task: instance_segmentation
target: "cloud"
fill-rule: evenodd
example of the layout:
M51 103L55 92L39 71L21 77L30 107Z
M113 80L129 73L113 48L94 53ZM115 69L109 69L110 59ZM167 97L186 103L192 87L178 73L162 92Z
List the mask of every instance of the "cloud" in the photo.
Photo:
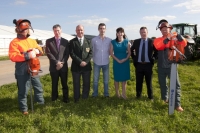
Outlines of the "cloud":
M29 18L44 18L46 16L38 15L33 15L31 16L27 17Z
M28 3L23 0L15 0L14 4L17 5L26 5Z
M132 25L128 25L124 26L124 30L127 31L139 31L140 27L145 26L146 28L147 24L143 25L144 24L134 24Z
M99 18L95 18L80 20L76 21L75 23L81 24L85 26L96 26L100 24L98 23L106 23L110 21L108 18L101 18L97 17Z
M200 10L189 10L183 13L192 14L200 13Z
M73 16L69 16L67 17L74 18L78 18L82 16L75 15L71 15Z
M183 13L190 14L195 14L200 13L200 9L199 11L200 7L200 3L199 0L188 0L188 1L174 5L173 7L185 7L186 9L187 10Z
M144 0L144 2L148 4L149 3L159 3L170 2L172 0Z
M155 21L153 20L158 21L160 20L163 19L171 20L176 18L176 16L166 15L168 16L159 16L153 15L155 16L146 16L141 19L146 20Z

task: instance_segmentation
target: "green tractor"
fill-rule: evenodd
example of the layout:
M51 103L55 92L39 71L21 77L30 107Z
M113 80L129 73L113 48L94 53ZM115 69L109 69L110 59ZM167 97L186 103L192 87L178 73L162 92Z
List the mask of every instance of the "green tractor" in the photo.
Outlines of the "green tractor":
M173 27L172 32L177 32L177 33L182 35L187 41L187 46L185 48L185 55L187 58L187 60L189 60L195 57L198 57L200 54L200 37L197 33L197 24L185 23L180 23L178 24L172 24Z

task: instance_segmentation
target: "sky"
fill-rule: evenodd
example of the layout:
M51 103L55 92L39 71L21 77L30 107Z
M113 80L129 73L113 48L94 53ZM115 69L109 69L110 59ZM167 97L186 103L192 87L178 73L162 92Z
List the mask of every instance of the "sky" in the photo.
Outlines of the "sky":
M60 24L62 28L62 32L69 34L76 34L75 31L76 26L80 24L84 26L85 34L92 35L98 35L98 23L106 23L106 35L112 39L116 38L116 28L121 27L125 29L125 33L130 40L136 39L140 37L139 31L140 27L145 26L148 28L148 37L157 37L161 36L160 30L156 30L156 27L160 19L166 19L170 24L179 23L193 23L198 24L198 33L200 30L200 4L199 0L0 0L0 25L15 26L13 23L13 19L26 19L30 20L32 25L33 29L47 30L51 31L54 24Z

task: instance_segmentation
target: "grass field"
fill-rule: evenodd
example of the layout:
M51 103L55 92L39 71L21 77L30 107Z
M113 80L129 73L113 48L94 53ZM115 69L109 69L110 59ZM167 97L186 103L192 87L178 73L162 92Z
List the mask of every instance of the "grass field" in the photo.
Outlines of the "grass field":
M42 106L35 104L34 107L34 113L31 113L30 102L30 96L28 101L29 107L29 115L27 116L22 115L18 108L17 95L17 88L15 83L1 86L0 89L0 133L78 133L199 133L200 131L199 124L200 126L200 61L196 61L192 62L188 62L183 65L178 66L182 90L182 94L181 101L184 112L181 113L175 112L175 114L170 116L168 114L168 105L163 103L160 99L160 91L157 76L157 65L154 66L153 82L154 94L154 100L153 102L147 99L146 86L144 83L143 92L143 96L140 100L135 98L135 75L133 66L131 63L131 78L128 82L127 89L128 100L118 99L115 95L112 68L112 62L110 66L110 81L109 86L110 98L103 98L103 88L102 77L100 78L99 93L99 97L95 98L91 97L92 90L91 89L90 96L86 101L81 99L79 103L73 103L72 80L71 73L69 73L69 82L68 80L70 99L70 103L63 103L62 101L61 88L59 91L59 100L55 102L51 102L51 80L49 75L46 75L41 78L43 85L46 104ZM90 88L92 89L92 83ZM60 89L61 85L59 85Z
M7 60L9 60L9 57L7 56L0 56L0 61Z

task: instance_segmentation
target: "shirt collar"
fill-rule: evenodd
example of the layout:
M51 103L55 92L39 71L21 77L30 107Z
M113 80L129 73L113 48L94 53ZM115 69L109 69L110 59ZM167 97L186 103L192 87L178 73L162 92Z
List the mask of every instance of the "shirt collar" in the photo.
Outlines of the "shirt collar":
M101 37L102 36L98 35L99 39L101 39ZM106 39L106 36L104 36L104 39Z
M83 41L84 37L84 36L81 38L80 39L77 35L78 40L82 39Z
M142 42L144 40L146 42L148 38L145 39L141 38Z
M55 37L56 40L60 40L61 38L62 37L58 38Z

